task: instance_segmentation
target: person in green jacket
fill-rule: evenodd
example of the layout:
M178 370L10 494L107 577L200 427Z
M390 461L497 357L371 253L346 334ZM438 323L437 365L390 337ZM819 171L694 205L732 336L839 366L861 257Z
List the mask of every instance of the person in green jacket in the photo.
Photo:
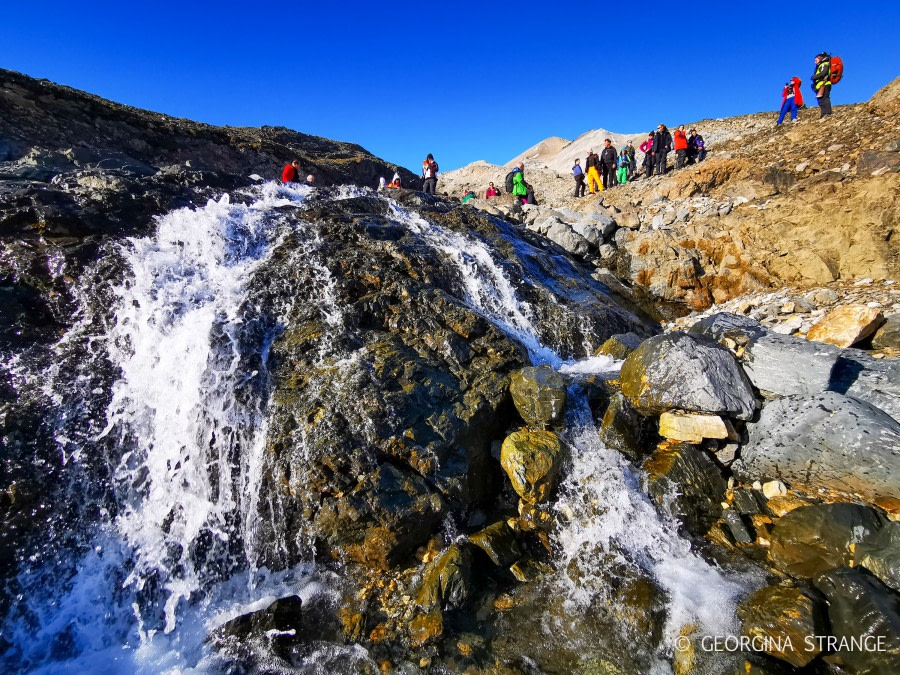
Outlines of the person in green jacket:
M522 204L527 202L528 188L524 178L524 164L520 163L513 171L513 186L512 193L514 197L521 200Z

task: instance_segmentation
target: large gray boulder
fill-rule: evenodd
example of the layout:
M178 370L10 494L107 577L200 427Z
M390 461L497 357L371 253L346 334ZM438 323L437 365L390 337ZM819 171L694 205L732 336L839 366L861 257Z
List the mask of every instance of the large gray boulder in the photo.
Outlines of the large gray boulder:
M822 488L858 494L868 499L900 494L900 423L881 410L863 401L834 392L824 392L819 394L787 396L766 404L757 423L749 425L749 442L741 451L741 457L731 466L734 473L743 480L780 479L795 488L811 490Z
M741 364L753 385L762 391L784 396L798 394L815 394L827 391L833 391L849 395L877 406L895 418L900 420L900 360L877 360L857 349L841 349L835 346L776 333L767 329L751 318L727 313L719 313L703 319L690 328L690 334L703 335L718 341L731 340L743 349Z
M639 412L649 415L657 415L672 409L725 415L745 420L753 416L756 398L749 381L732 353L705 337L675 332L652 337L641 344L626 358L620 373L622 392Z

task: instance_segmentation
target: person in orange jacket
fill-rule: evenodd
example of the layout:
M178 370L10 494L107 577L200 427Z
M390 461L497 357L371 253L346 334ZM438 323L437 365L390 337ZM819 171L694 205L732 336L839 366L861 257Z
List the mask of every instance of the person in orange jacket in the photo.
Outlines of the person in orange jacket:
M801 90L801 80L797 77L793 77L784 87L782 95L782 104L779 117L776 123L777 126L782 124L788 112L791 112L791 122L797 122L798 109L804 105Z
M676 169L680 169L686 164L688 147L688 143L687 136L684 125L680 125L674 134L674 148L676 152Z
M299 160L294 160L290 163L285 165L282 174L282 184L299 183Z

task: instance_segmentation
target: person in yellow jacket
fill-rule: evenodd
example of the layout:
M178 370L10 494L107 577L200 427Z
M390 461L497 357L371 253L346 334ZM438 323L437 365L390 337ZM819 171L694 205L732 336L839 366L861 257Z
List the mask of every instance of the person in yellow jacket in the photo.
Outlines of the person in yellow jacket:
M595 194L595 184L598 192L603 192L603 186L599 171L600 161L599 156L591 149L586 159L585 165L587 172L587 182L590 194Z

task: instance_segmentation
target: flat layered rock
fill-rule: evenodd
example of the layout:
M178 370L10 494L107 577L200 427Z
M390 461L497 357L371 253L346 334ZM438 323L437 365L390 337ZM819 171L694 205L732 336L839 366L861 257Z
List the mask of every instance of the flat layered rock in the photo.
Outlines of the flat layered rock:
M704 438L719 439L726 439L729 435L729 431L723 419L717 415L685 414L674 412L665 412L660 416L659 425L659 435L667 439L692 443L700 443Z

